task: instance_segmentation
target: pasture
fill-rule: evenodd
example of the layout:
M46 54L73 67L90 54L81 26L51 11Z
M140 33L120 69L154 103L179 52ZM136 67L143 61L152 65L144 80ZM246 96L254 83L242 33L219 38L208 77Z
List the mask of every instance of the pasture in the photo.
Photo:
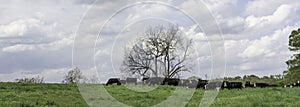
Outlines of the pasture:
M79 92L78 87L74 84L32 84L10 83L0 83L0 107L46 107L44 106L53 107L84 107L88 106ZM261 107L259 106L268 107L295 107L300 106L300 88L283 88L277 87L275 88L247 88L240 90L221 90L211 106L212 107ZM176 96L178 94L174 94L174 90L178 87L170 86L160 86L154 90L147 92L137 92L129 89L124 86L117 86L113 85L109 86L102 85L115 99L128 105L139 107L155 105L167 99L171 95L179 98L183 96ZM187 103L186 106L189 107L198 107L205 90L201 89L197 89L194 93L190 100L182 100ZM104 102L113 99L96 98L88 100L103 100ZM183 91L181 92L189 92L192 90L180 87ZM91 85L89 85L95 88L101 85ZM145 86L150 88L150 86Z

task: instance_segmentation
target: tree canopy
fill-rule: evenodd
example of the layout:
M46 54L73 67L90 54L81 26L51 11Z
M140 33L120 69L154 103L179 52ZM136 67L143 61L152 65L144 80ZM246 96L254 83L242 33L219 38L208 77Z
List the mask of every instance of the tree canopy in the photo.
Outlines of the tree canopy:
M75 69L71 69L65 77L63 81L63 83L78 83L80 80L81 79L85 78L84 77L82 74L82 73L78 67L73 68Z
M293 30L289 36L289 50L294 53L293 54L289 60L285 62L288 66L288 70L285 76L285 79L286 83L292 83L300 80L300 65L299 67L300 61L300 52L299 54L300 46L300 28L297 30Z
M142 76L142 77L146 77L155 76L155 77L162 76L169 78L173 77L178 76L180 72L189 71L189 67L187 67L186 62L189 56L190 49L192 42L191 40L187 39L182 36L184 34L180 30L178 26L171 26L166 27L162 26L158 26L149 28L142 36L144 38L137 39L137 42L131 47L125 49L125 55L121 71Z

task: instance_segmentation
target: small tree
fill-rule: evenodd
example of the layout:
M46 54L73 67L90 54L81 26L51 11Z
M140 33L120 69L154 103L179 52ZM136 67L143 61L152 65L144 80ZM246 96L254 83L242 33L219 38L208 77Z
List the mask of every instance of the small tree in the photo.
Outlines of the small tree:
M78 83L80 79L84 79L84 76L83 78L82 73L78 67L73 68L75 69L70 70L66 76L65 77L63 81L63 83Z

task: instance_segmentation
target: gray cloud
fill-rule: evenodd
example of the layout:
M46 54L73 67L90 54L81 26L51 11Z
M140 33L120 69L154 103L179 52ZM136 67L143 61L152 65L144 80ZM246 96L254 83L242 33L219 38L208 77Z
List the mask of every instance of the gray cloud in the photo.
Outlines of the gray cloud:
M199 59L202 72L210 72L211 67L210 62L211 58L209 50L209 42L213 43L220 42L221 38L213 39L213 35L217 34L216 26L211 24L216 20L207 19L211 13L219 24L224 35L227 61L227 75L239 75L250 74L265 75L281 73L286 67L284 62L290 55L287 49L287 37L292 29L296 29L299 25L299 9L300 3L296 0L281 0L275 1L261 0L245 1L239 0L219 1L203 0L212 13L195 8L199 2L193 0L187 1L171 1L165 1L191 14L196 19L201 19L201 25L205 27L206 33L210 34L209 40L204 36L203 31L199 30L192 32L193 23L183 14L179 10L162 5L150 5L146 3L128 8L115 16L103 31L98 39L96 47L98 69L102 71L104 77L108 76L114 76L110 72L110 57L113 40L118 40L113 55L116 58L112 61L117 65L121 62L122 54L115 54L122 52L122 46L132 42L137 36L136 34L143 32L150 25L158 25L166 22L165 18L181 26L185 29L186 34L194 35L197 49L201 51ZM109 1L105 0L96 2L87 14L82 21L78 31L76 32L77 27L84 13L95 0L74 0L76 1L47 0L43 1L0 1L0 14L1 18L0 23L0 75L17 75L23 72L45 75L48 80L53 82L57 79L54 75L61 75L63 71L68 70L72 65L72 44L75 43L75 50L74 57L78 57L83 54L83 57L77 60L83 69L92 71L93 61L93 50L99 31L106 20L121 8L137 1ZM116 39L117 35L129 22L134 24L129 27ZM148 16L156 17L156 19L141 20ZM76 40L72 42L75 31L77 34ZM139 23L132 23L139 20Z

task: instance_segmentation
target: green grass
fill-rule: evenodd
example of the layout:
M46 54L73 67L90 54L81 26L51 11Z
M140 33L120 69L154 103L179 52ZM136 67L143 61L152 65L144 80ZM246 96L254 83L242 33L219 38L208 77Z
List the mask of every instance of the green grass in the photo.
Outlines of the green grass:
M0 83L0 107L84 107L88 106L78 90L77 85L73 84L29 84L7 83ZM168 102L168 104L185 105L185 102L187 107L198 107L201 100L206 90L196 90L193 94L192 90L180 87L179 88L171 86L160 86L152 90L153 87L149 86L133 86L133 89L137 89L140 88L146 90L151 90L147 92L139 92L129 89L124 86L113 86L91 85L87 85L86 89L96 90L100 87L104 87L109 94L113 97L109 98L106 98L100 95L91 94L91 96L99 96L97 97L92 97L85 99L92 102L88 103L93 106L100 106L98 101L107 102L107 101L114 102L119 102L136 107L141 107L152 106L157 104L161 104L161 102L171 98L177 99L173 102ZM212 107L300 107L300 88L263 88L265 89L257 88L250 89L234 90L221 90L211 106ZM184 93L192 93L191 100L188 95ZM103 106L103 103L99 103Z
M0 107L37 107L35 106L42 107L49 106L53 107L66 106L79 107L83 106L87 106L87 105L82 98L78 90L76 85L53 84L29 84L7 83L0 83Z

